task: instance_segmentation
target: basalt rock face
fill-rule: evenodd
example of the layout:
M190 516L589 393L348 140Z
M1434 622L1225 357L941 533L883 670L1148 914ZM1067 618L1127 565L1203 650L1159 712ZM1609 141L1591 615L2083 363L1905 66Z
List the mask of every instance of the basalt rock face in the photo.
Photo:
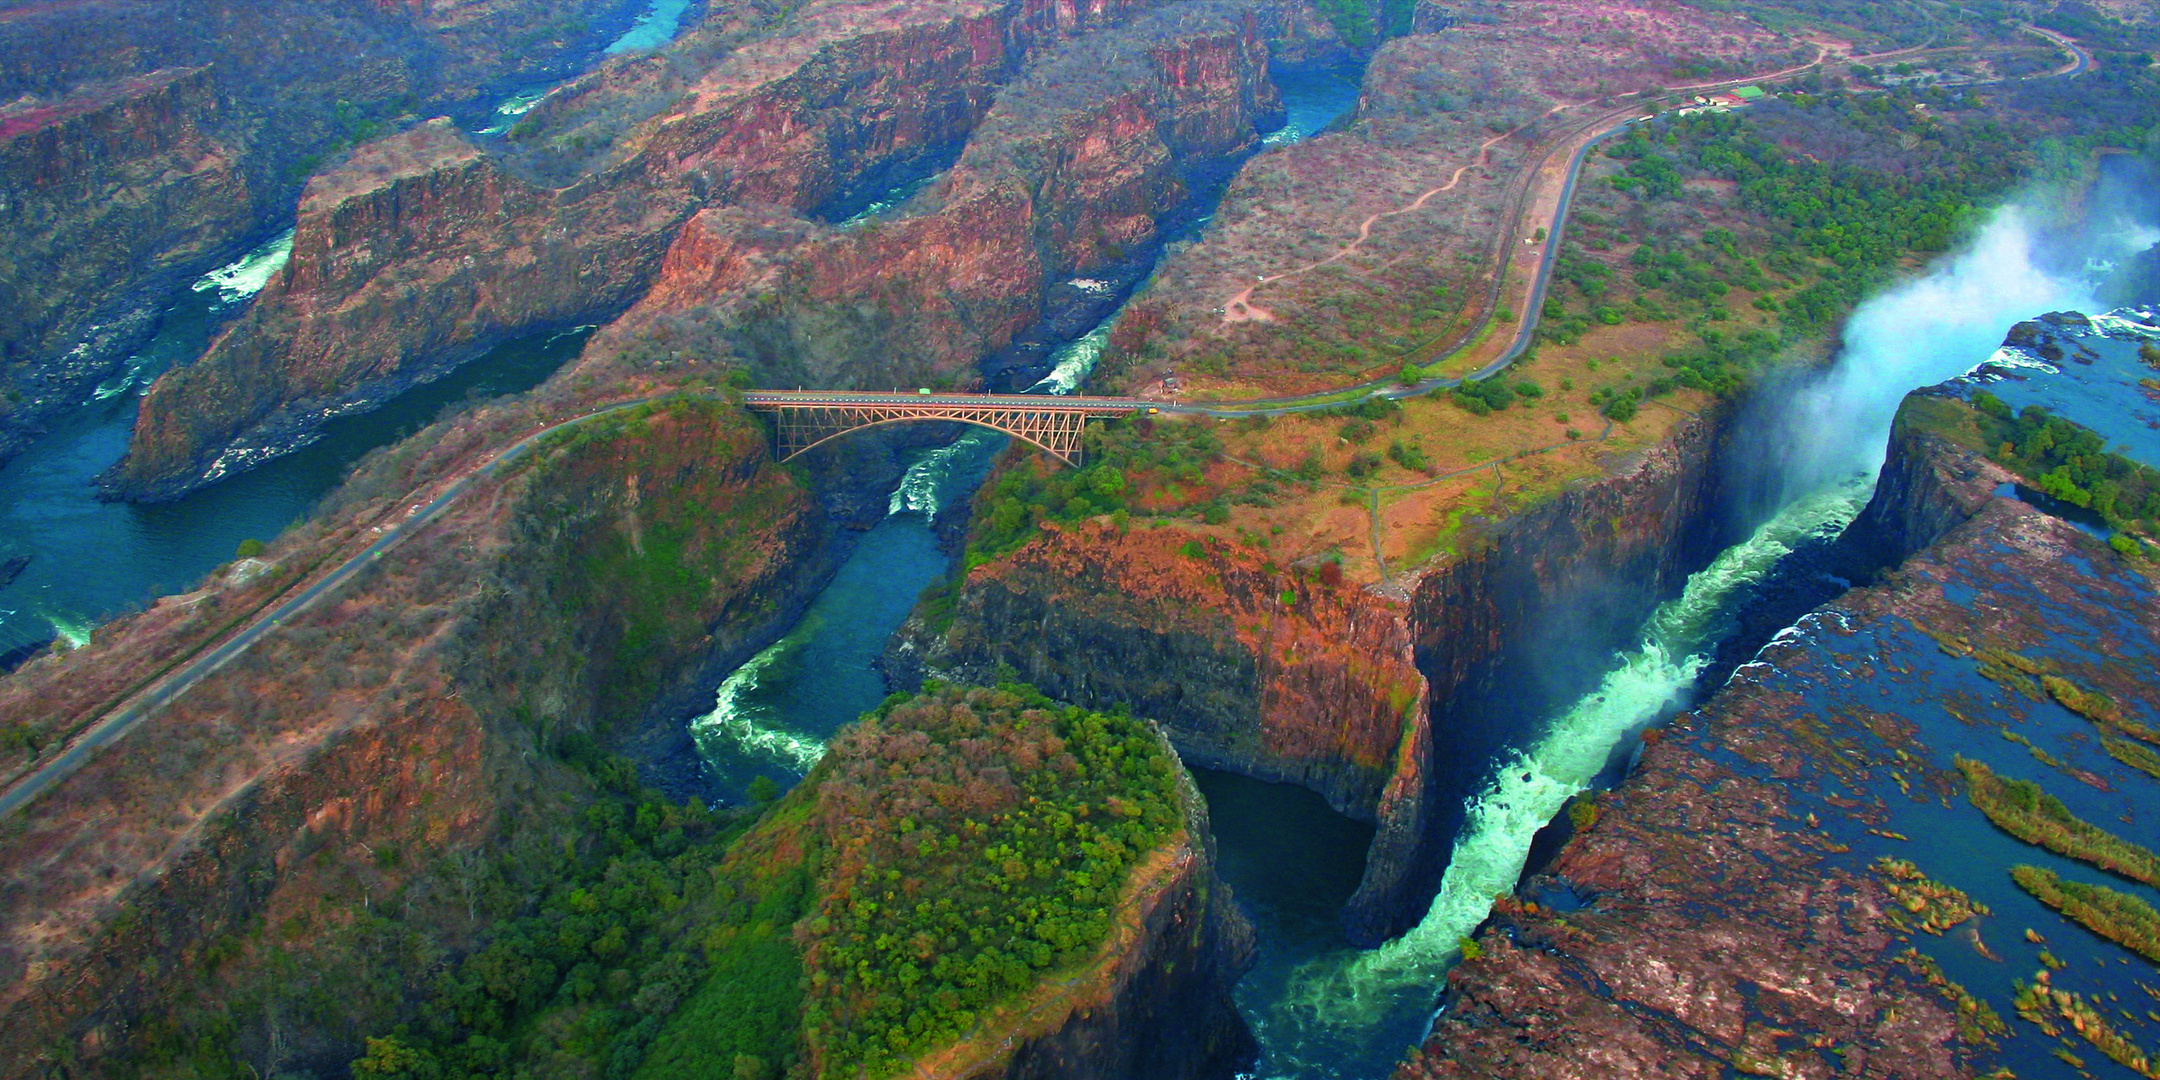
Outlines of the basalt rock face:
M53 410L79 402L111 368L116 351L139 339L155 316L135 302L138 289L170 290L254 229L256 193L228 131L227 108L206 68L174 68L84 89L53 104L27 103L0 110L0 224L9 254L0 264L0 385L13 392L0 405L0 458L20 448Z
M1421 816L1383 820L1352 916L1353 929L1375 938L1397 934L1417 922L1444 866L1457 824L1449 815L1475 776L1461 769L1484 762L1510 732L1586 690L1574 655L1551 652L1556 641L1609 654L1662 598L1671 594L1715 552L1725 523L1721 506L1723 415L1681 425L1667 442L1609 463L1607 475L1492 526L1481 552L1418 574L1410 589L1409 620L1419 667L1433 686L1430 756L1416 774L1426 793L1405 799Z
M154 499L175 496L226 471L293 448L330 414L368 406L410 383L433 378L504 337L612 317L645 290L682 221L700 207L779 206L797 214L857 198L867 186L946 152L980 121L994 94L1035 48L1130 17L1138 5L1103 0L1083 5L955 0L895 8L852 0L827 0L795 10L777 29L729 8L661 55L618 61L551 96L520 124L508 148L481 152L436 121L383 141L310 186L287 273L198 364L169 374L145 400L130 454L103 482L114 496Z
M1970 519L1994 494L1997 487L2011 478L1976 451L1959 446L1913 422L1914 408L1908 404L1893 427L1888 455L1877 483L1876 492L1854 526L1898 561L1932 545L1950 530Z
M583 735L606 745L639 745L646 704L664 697L713 653L747 654L771 640L830 571L830 524L793 477L769 463L756 422L722 403L683 403L592 422L469 494L450 515L388 554L334 598L295 618L20 812L0 855L0 1076L111 1075L162 1036L146 1022L206 994L231 1008L231 1054L260 1070L342 1075L362 1035L385 1030L432 978L432 964L485 928L471 913L499 845L550 842L551 830L590 790L550 752ZM239 575L180 601L215 607ZM310 926L271 945L248 926ZM368 913L399 895L395 928Z
M510 178L446 120L434 120L361 149L340 168L314 178L302 199L292 259L242 319L223 335L201 361L160 378L143 401L128 457L106 478L111 491L148 499L171 497L303 443L325 418L371 406L441 373L513 332L568 325L628 306L663 254L662 229L679 219L684 201L673 188L633 200L601 188L540 191Z
M1070 44L1000 95L953 168L895 215L839 229L757 207L704 210L680 232L651 291L631 312L597 337L587 361L634 370L736 356L769 384L873 387L968 380L978 360L1040 317L1047 286L1155 242L1162 220L1186 202L1190 178L1227 165L1256 144L1258 130L1280 112L1256 18L1236 5L1188 2Z
M567 73L600 47L593 30L625 19L637 0L488 0L444 6L301 2L173 4L75 0L17 7L0 25L0 122L0 244L7 253L0 283L0 387L9 399L0 418L0 456L15 450L55 411L75 404L151 333L175 289L264 238L290 217L292 195L319 158L412 108L469 106L485 86ZM322 64L322 56L356 57L353 62Z
M2120 991L2114 948L2017 892L2007 872L2012 864L2056 862L1992 828L1959 793L1962 757L2038 784L2084 820L2137 834L2135 812L2153 780L2095 745L2160 715L2149 675L2160 624L2148 563L2122 557L2072 523L1995 491L2014 477L1954 435L1971 429L1962 386L1915 393L1902 407L1881 482L1864 516L1908 557L1875 584L1848 592L1780 633L1701 708L1650 734L1627 780L1592 803L1558 857L1497 908L1474 956L1450 972L1441 1019L1396 1077L1829 1075L1839 1067L1885 1076L2073 1075L2027 1024L2089 1041L2074 1057L2099 1052L2115 1036L2150 1037L2132 1017L2051 1027L2055 1009ZM1905 887L1915 873L1993 910L1915 933L1935 909ZM2018 1005L2016 978L2044 987L2037 1012Z
M1186 759L1198 765L1311 787L1347 816L1378 823L1362 886L1344 915L1353 938L1375 941L1414 924L1435 889L1454 829L1447 816L1461 792L1456 762L1482 761L1515 716L1483 705L1493 687L1535 672L1554 611L1581 625L1630 625L1699 562L1715 531L1716 423L1690 424L1666 444L1612 465L1609 474L1490 527L1481 547L1458 560L1414 570L1379 590L1327 586L1272 565L1259 550L1177 529L1050 528L1016 553L973 569L945 609L936 603L918 612L886 654L887 670L902 684L924 677L988 679L1007 669L1063 698L1105 707L1122 702L1163 722Z

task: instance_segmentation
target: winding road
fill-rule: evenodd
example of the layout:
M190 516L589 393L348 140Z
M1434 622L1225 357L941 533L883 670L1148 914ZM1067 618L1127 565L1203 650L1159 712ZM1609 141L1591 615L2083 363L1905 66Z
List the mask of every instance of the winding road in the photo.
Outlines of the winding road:
M548 436L585 422L672 397L723 397L722 393L674 392L612 404L538 429L453 481L430 500L415 504L364 548L329 571L267 599L252 622L219 640L214 636L175 662L165 673L83 725L60 754L16 779L0 795L0 819L25 806L191 688L241 655L269 633L315 606L380 558L429 525L468 491L524 456ZM1445 390L1499 373L1519 358L1533 339L1582 166L1593 148L1639 121L1639 106L1611 110L1563 135L1545 154L1580 139L1570 158L1547 235L1514 336L1498 357L1465 376L1428 379L1407 387L1384 378L1303 397L1214 404L1182 404L1130 399L1065 399L1073 408L1112 403L1125 409L1159 408L1162 412L1223 417L1284 414L1333 408L1371 395L1395 400ZM1350 254L1382 219L1420 208L1433 196L1451 189L1490 149L1522 129L1488 140L1476 160L1457 169L1449 181L1399 209L1370 216L1361 224L1357 240L1327 260L1279 276L1275 281L1318 268ZM981 400L980 395L919 395L805 391L752 391L750 397L828 402L859 398L883 402L931 403ZM2072 77L2090 69L2092 57L2072 39L2030 25L2024 28L2070 52L2071 62L2043 77ZM1772 81L1805 73L1830 59L1820 44L1816 61L1766 75L1669 88L1674 91L1706 90ZM1892 59L1915 50L1848 58L1855 63ZM1453 356L1474 343L1467 336L1442 354ZM1251 312L1249 288L1233 301ZM1496 279L1496 295L1508 269L1504 262ZM1531 201L1526 193L1517 214L1526 213ZM1472 472L1498 463L1485 463L1462 471ZM1580 106L1562 105L1547 116Z

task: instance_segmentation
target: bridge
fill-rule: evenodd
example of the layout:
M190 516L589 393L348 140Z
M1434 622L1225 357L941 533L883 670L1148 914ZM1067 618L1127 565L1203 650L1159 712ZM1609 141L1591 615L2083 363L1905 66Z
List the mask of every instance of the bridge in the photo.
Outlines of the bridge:
M1162 403L1132 398L1000 394L750 390L742 398L750 409L775 415L783 462L849 432L886 423L941 420L961 422L997 430L1035 445L1068 464L1078 466L1082 456L1081 436L1088 420L1117 417L1159 409Z

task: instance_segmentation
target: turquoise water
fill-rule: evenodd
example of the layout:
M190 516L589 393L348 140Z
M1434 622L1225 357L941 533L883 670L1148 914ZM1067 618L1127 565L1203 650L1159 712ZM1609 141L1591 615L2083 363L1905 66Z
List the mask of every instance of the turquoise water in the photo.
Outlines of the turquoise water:
M268 540L305 515L365 452L405 437L460 401L522 391L538 384L580 348L584 333L546 335L504 345L436 382L410 391L375 412L332 420L314 444L248 472L218 482L173 502L148 506L97 501L89 482L124 454L142 390L158 372L197 356L215 327L238 310L282 263L292 244L289 232L202 279L176 299L154 340L78 409L56 421L46 436L0 468L0 559L29 556L20 578L0 589L0 654L17 654L51 639L79 645L98 624L164 594L190 588L250 538Z
M942 509L967 499L985 476L990 458L1005 444L1002 435L973 429L951 445L921 452L888 498L889 516L862 537L831 583L788 635L741 666L721 684L711 709L687 721L719 795L740 799L752 780L762 775L786 786L801 778L823 753L824 744L840 727L885 698L885 682L873 663L925 588L944 577L948 562L937 550L931 523ZM1356 102L1357 76L1337 73L1283 84L1289 124L1275 141L1294 141L1322 128ZM1115 312L1050 354L1050 370L1031 391L1066 395L1082 386L1100 354ZM849 228L900 205L927 181L915 179L872 201L869 208L840 224Z
M631 28L619 37L604 50L607 55L656 49L669 43L679 31L682 17L691 5L689 0L653 0L650 5Z

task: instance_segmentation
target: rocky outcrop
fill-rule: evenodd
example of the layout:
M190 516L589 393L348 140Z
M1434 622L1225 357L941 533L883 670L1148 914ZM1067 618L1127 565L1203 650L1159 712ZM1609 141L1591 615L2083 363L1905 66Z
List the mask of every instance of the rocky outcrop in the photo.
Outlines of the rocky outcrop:
M625 307L643 287L663 252L663 230L683 213L681 192L671 189L628 201L602 187L543 192L510 178L449 123L440 118L363 148L342 166L313 179L302 199L291 261L201 361L160 378L143 400L128 456L108 477L112 489L141 499L167 498L305 443L323 419L380 403L417 382L429 381L512 333L573 324Z
M960 0L895 8L852 0L827 0L800 8L777 29L723 20L687 37L662 56L626 60L558 93L521 123L503 159L481 154L437 121L369 148L312 186L303 206L289 272L197 365L172 373L146 398L129 456L104 479L109 493L137 499L166 498L299 444L330 414L369 406L405 385L433 377L506 336L564 323L604 321L645 290L679 224L699 206L776 205L803 214L943 153L979 122L994 93L1034 48L1127 16L1133 5L1105 2L1081 6Z
M117 351L140 339L155 318L134 295L145 288L170 290L255 228L257 192L239 159L243 148L230 136L228 110L206 68L174 68L83 89L54 103L24 102L0 111L0 229L9 253L0 264L0 384L10 391L0 403L0 458L20 449L54 410L77 403L109 372Z
M707 209L679 234L652 289L632 311L597 337L582 371L617 369L611 377L732 356L769 384L868 387L969 381L978 361L1040 317L1046 288L1074 274L1124 260L1157 240L1160 222L1186 202L1189 177L1235 160L1279 110L1256 20L1233 5L1202 3L1177 6L1071 44L1000 95L956 164L934 186L896 213L855 228L835 229L762 208Z
M71 1072L98 1076L168 1033L145 1019L168 1015L181 988L214 978L234 1024L226 1053L267 1073L289 1067L336 1073L358 1053L358 1035L387 1029L433 960L475 929L471 908L494 844L546 840L587 788L559 760L564 747L635 740L645 709L716 654L746 655L775 637L830 570L831 536L823 514L788 472L772 467L757 423L721 402L679 402L590 420L466 496L454 513L388 554L340 595L296 617L16 815L0 854L1 1075L31 1076L64 1061ZM178 603L211 612L282 567L345 554L381 509L362 503L349 532L290 537L268 553L269 572L237 573ZM46 658L15 677L56 678L144 647L169 655L187 640L138 642L117 631L75 656ZM405 897L398 948L385 954L366 944L369 904ZM244 947L247 926L296 918L320 931L282 941L287 961ZM451 454L467 437L447 435L412 451ZM298 957L305 976L277 966Z
M72 406L152 333L176 289L269 235L290 218L292 195L318 161L412 108L484 110L474 99L489 85L567 73L599 49L601 34L642 6L642 0L481 0L453 5L202 4L181 8L76 0L18 8L0 23L0 131L0 246L9 253L0 277L0 457L17 450L55 411ZM368 58L363 63L322 64L325 55Z
M1121 533L1105 524L1049 529L1016 553L973 569L950 602L920 610L887 656L888 668L901 683L925 676L986 679L1005 669L1066 699L1107 707L1120 701L1159 720L1194 764L1310 787L1345 814L1378 824L1363 883L1345 915L1351 934L1376 941L1413 924L1436 887L1459 811L1445 792L1464 790L1463 763L1482 762L1536 694L1495 692L1500 685L1542 687L1554 696L1581 688L1553 685L1541 646L1559 631L1549 613L1566 610L1570 632L1630 626L1706 555L1716 522L1717 426L1707 421L1684 426L1668 444L1608 464L1607 473L1488 528L1468 554L1413 570L1384 591L1326 585L1323 577L1273 566L1259 550L1169 527Z
M1144 866L1109 950L1115 960L1078 996L1058 1023L1038 1033L1022 1033L1001 1066L951 1074L971 1080L1051 1080L1080 1076L1124 1080L1199 1080L1230 1075L1251 1063L1257 1047L1231 996L1232 987L1251 962L1255 933L1215 873L1213 845L1203 801L1188 779L1181 784L1188 811L1187 826L1168 851Z
M1888 453L1873 497L1855 524L1860 533L1879 547L1892 565L1928 547L1978 512L2012 476L1976 450L1958 444L1938 429L1942 421L1964 411L1963 403L1923 393L1910 397L1900 410L1892 429Z

